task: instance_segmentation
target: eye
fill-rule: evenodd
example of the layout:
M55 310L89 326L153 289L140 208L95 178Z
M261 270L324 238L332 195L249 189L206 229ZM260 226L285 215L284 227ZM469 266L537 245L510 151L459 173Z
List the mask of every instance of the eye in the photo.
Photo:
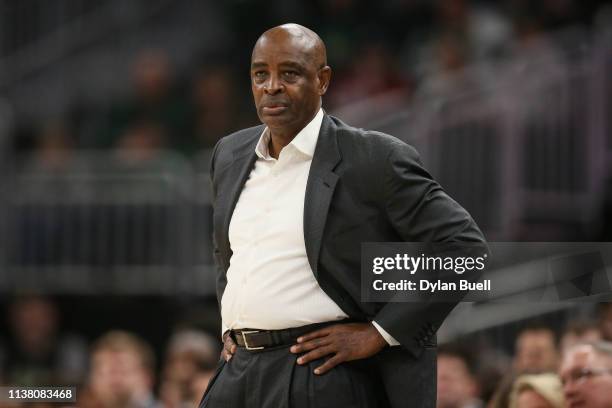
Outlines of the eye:
M296 80L299 75L300 74L296 71L284 71L283 74L286 79L291 80Z
M260 71L256 71L252 74L255 81L260 81L266 78L266 72L261 70Z

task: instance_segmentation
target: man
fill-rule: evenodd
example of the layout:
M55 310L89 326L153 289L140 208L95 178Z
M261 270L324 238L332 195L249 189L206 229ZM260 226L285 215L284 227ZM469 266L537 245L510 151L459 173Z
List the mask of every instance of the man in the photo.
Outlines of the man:
M219 353L216 340L213 336L195 329L180 329L173 334L168 342L168 346L165 353L165 359L162 369L162 376L159 387L159 398L166 408L173 408L187 406L194 407L193 400L197 398L196 405L201 396L201 390L205 388L214 373ZM193 393L193 385L196 381L199 386L196 397Z
M330 84L331 68L327 66L325 45L315 32L293 23L266 30L254 46L251 63L251 81L257 114L265 125L243 130L223 138L215 147L210 164L214 203L214 255L219 268L217 288L223 323L224 358L200 405L208 407L319 407L435 406L435 332L454 305L446 303L367 303L360 300L360 255L361 242L412 241L485 243L481 233L466 211L449 198L422 167L414 149L394 137L353 128L322 112L321 99Z
M157 408L162 406L155 399L153 393L155 361L154 353L150 346L145 341L130 333L121 331L110 331L97 340L93 347L91 355L91 365L88 385L82 394L78 405L82 407L111 408Z
M14 298L9 307L9 313L7 317L10 324L8 332L5 363L0 357L0 377L6 372L5 380L9 383L33 386L52 382L71 383L77 383L81 381L87 370L87 345L86 340L77 335L62 333L60 322L61 316L57 306L51 299L39 296L33 295Z
M564 355L559 372L563 386L563 390L567 407L572 408L584 407L593 408L612 408L612 343L603 341L590 344L579 344L569 349Z
M478 400L479 385L475 375L471 356L465 351L458 347L446 346L439 349L437 355L437 408L477 408L482 406L482 402Z
M543 325L534 325L523 329L517 337L515 349L516 351L513 364L517 373L533 373L556 372L558 366L559 354L557 348L555 333L550 328Z
M578 320L569 322L561 336L560 343L560 351L562 355L572 347L578 344L583 343L597 342L602 340L602 335L600 330L596 323L582 320Z

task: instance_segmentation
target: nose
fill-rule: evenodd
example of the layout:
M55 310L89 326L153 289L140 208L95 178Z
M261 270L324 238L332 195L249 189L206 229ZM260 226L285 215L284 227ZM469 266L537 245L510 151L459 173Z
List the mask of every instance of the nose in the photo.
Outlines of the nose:
M578 393L578 390L574 381L570 381L570 382L565 383L563 387L564 397L565 395L566 400L570 401L574 398L575 398Z
M264 85L264 92L268 94L273 95L278 93L282 91L283 87L283 86L277 75L271 74Z

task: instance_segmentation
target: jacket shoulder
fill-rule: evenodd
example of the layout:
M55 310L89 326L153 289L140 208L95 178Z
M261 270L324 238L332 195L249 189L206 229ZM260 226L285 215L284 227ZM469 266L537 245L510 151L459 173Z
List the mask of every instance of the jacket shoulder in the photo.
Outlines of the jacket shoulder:
M406 153L418 157L418 153L414 147L397 137L392 135L377 131L354 127L347 124L337 118L330 116L336 128L336 134L339 142L344 150L352 150L356 149L378 155L381 154L387 157L393 152Z
M217 143L217 149L220 149L222 145L224 149L230 148L234 149L236 148L238 149L254 141L254 139L259 138L264 129L264 124L255 126L239 130L232 133L221 138Z
M223 167L223 164L232 160L234 151L239 151L243 149L246 149L256 143L264 129L264 125L259 125L248 128L239 130L221 138L216 144L213 150L211 164L211 171L215 169L218 166Z

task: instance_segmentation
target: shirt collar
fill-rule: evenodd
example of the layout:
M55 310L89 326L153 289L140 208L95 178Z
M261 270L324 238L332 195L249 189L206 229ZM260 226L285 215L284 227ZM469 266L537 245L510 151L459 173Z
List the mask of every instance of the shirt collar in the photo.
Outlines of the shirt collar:
M321 107L315 116L293 139L290 143L293 147L309 157L313 157L319 134L324 115L324 111ZM270 140L270 133L268 128L266 127L262 133L256 146L255 151L258 157L267 160L271 159L268 148Z

